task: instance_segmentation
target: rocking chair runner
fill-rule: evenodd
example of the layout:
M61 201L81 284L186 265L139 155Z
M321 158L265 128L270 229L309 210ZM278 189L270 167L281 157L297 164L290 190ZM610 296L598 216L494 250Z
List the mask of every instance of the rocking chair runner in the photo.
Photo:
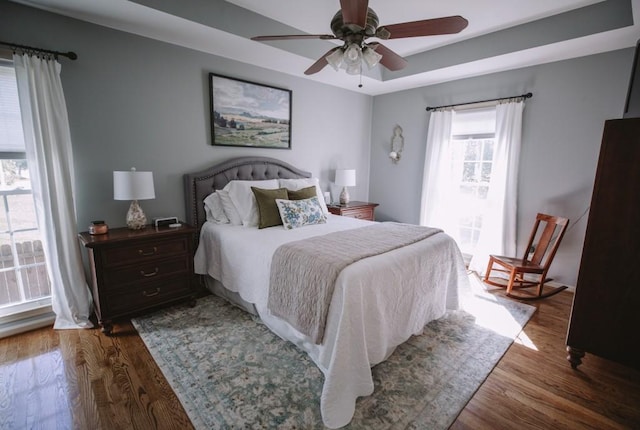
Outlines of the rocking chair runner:
M548 291L544 293L545 283L552 280L546 276L560 243L568 226L569 219L540 213L536 215L536 220L522 258L491 255L483 281L488 284L500 287L506 288L506 296L522 300L535 300L545 298L555 294L567 288L566 286L554 287L546 286ZM510 277L501 283L490 279L491 270L508 273ZM513 294L514 289L525 288L538 286L537 295ZM537 244L533 248L541 222L545 224ZM536 280L525 279L526 274L540 277ZM493 269L494 264L501 265L503 269ZM534 249L532 257L529 253Z

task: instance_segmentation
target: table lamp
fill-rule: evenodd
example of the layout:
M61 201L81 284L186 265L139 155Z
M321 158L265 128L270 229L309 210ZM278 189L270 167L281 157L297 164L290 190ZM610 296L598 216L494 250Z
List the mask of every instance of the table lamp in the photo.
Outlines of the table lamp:
M138 204L138 200L155 199L155 193L152 172L144 171L137 171L134 167L129 171L113 171L114 195L114 200L130 200L132 201L126 216L126 223L129 228L135 230L141 229L145 227L147 223L146 217L142 209Z
M352 169L343 169L341 170L336 170L335 177L335 182L337 186L343 186L343 188L339 198L340 204L344 205L350 202L350 197L348 192L347 187L356 185L356 170Z

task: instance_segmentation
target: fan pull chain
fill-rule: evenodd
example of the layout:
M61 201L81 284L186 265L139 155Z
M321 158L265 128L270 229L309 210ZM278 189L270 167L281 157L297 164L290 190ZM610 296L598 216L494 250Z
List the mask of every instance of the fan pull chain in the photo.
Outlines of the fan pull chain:
M363 84L362 86L362 68L360 68L359 80L359 84L358 87L361 88L362 88Z

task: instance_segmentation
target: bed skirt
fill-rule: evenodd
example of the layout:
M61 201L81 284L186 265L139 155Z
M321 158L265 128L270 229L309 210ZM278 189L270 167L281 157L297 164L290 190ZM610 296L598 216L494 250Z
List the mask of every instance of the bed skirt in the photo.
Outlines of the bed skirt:
M259 316L254 304L248 302L241 298L238 293L229 290L219 281L207 275L203 275L205 287L213 294L223 298L232 304L253 315Z

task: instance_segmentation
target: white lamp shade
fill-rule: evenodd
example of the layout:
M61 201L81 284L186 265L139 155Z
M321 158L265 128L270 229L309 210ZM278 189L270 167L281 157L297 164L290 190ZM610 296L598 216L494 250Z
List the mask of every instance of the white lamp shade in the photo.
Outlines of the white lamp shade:
M341 49L336 49L333 53L325 57L328 63L337 71L338 71L342 64L343 60L344 53L342 49L340 48Z
M336 170L335 177L335 181L336 185L348 187L347 186L356 186L356 169L345 169L343 170Z
M136 171L133 169L130 171L113 171L114 195L114 200L136 200L155 199L155 194L152 172L144 171Z
M369 69L371 69L377 65L382 57L382 55L378 53L373 49L368 46L365 46L362 51L362 56Z

